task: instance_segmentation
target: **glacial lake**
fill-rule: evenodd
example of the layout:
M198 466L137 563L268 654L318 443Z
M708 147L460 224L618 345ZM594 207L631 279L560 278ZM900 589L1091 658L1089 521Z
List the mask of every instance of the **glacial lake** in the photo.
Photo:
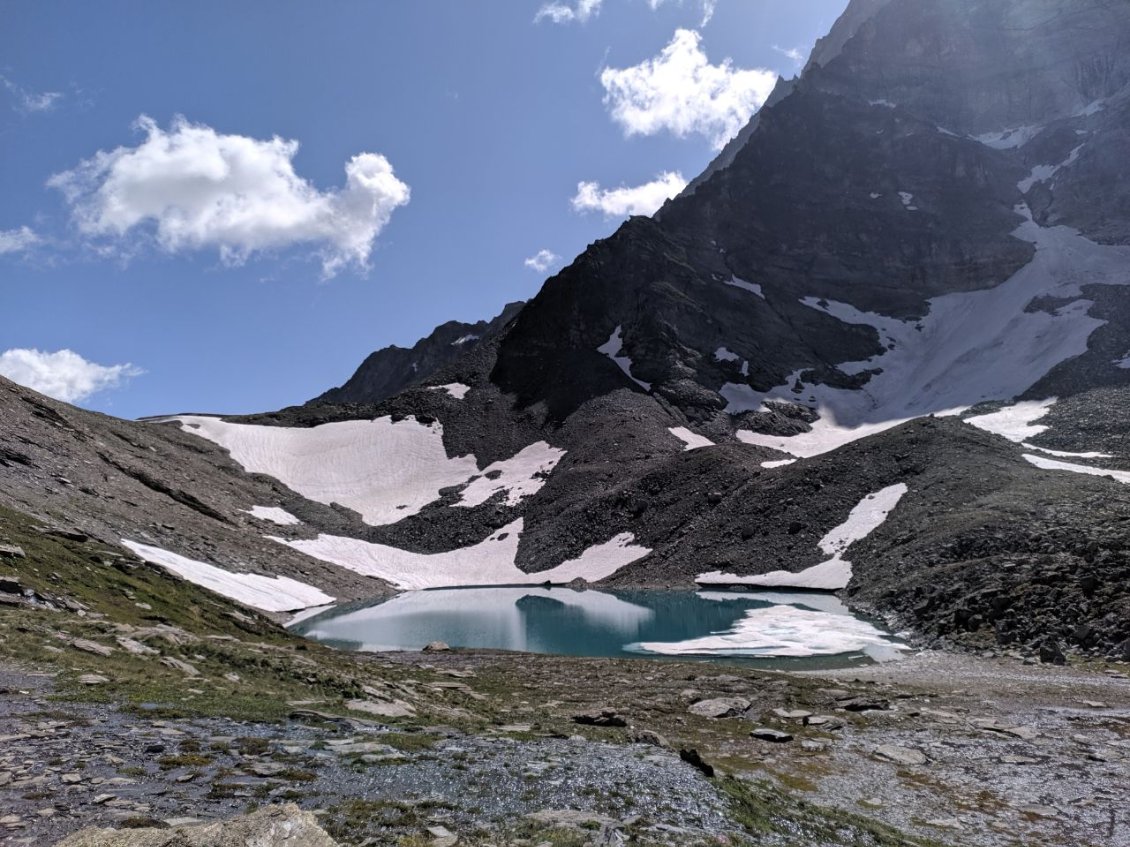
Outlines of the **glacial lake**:
M897 658L906 648L894 637L852 614L834 595L815 593L574 590L570 588L524 586L427 590L406 592L380 602L337 606L293 623L290 631L339 649L358 651L418 650L431 641L442 641L454 647L593 657L638 657L736 661L774 667L842 667Z

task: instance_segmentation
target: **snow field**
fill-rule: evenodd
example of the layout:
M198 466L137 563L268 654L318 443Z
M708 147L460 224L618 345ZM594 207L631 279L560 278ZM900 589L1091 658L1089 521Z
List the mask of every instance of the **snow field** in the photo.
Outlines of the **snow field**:
M694 432L684 427L668 428L669 432L684 443L684 450L687 451L716 445L709 439Z
M254 517L274 523L281 526L296 525L302 523L299 519L293 515L278 507L253 506L248 512Z
M312 540L272 539L313 557L364 575L380 578L403 590L452 587L541 584L546 582L565 583L579 577L591 582L610 576L622 567L650 553L649 549L634 544L634 536L629 533L619 534L607 542L587 548L579 558L565 562L550 570L526 574L515 565L523 520L517 519L478 544L445 553L421 554L356 539L322 534Z
M242 604L268 612L284 612L331 604L336 599L310 585L282 576L269 577L250 573L236 573L205 563L193 560L160 548L123 539L122 544L143 559L161 567L188 581Z
M597 348L597 352L601 353L609 358L631 379L646 391L651 391L651 384L632 376L632 360L627 355L621 355L623 350L622 325L618 325L606 343Z

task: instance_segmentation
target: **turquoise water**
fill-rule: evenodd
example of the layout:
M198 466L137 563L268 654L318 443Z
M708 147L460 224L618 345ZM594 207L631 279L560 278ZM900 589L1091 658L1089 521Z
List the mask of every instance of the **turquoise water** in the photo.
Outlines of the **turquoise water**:
M849 666L854 663L896 658L903 648L893 637L851 614L835 596L814 593L748 592L603 591L537 587L491 587L407 592L374 604L336 607L292 625L292 631L340 649L360 651L417 650L431 641L442 641L454 647L492 649L573 656L720 659L793 666Z

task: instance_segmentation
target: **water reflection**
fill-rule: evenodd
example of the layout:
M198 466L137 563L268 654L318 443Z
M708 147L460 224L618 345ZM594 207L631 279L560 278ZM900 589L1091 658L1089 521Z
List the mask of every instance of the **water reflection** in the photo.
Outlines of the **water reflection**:
M645 654L678 656L788 658L864 654L883 660L896 652L889 637L866 622L854 617L835 596L815 593L751 592L596 591L523 586L419 591L406 592L372 606L334 608L293 625L293 631L342 649L369 651L415 650L432 641L441 640L453 646L554 654L610 657Z

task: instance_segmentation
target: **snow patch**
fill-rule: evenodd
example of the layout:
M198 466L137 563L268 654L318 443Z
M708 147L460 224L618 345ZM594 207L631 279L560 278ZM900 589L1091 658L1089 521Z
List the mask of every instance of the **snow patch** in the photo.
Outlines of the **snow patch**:
M1056 470L1103 477L1110 477L1121 483L1130 484L1130 472L1105 469L1059 461L1041 456L1025 454L1024 459L1039 468L1046 470Z
M1042 419L1056 402L1056 398L1050 398L1040 401L1025 401L1011 405L993 413L966 418L964 422L1017 443L1021 443L1037 436L1046 431L1049 427L1042 425L1034 425L1035 421Z
M762 286L758 284L749 282L732 275L731 280L725 281L724 284L742 289L752 293L761 298L765 299Z
M716 349L713 355L716 361L723 362L725 361L734 362L741 360L740 356L723 345Z
M525 497L536 493L544 484L545 479L565 455L566 451L550 446L547 442L541 441L526 447L512 458L496 462L484 469L479 477L471 482L463 491L461 499L455 506L472 507L482 504L501 491L508 491L507 506L515 506Z
M394 424L391 418L331 423L309 428L296 428L229 423L213 417L185 416L176 418L185 430L221 445L248 472L270 475L304 497L325 504L339 503L360 513L363 520L370 525L388 525L415 514L439 497L441 489L461 485L481 475L474 456L447 457L441 424L424 425L412 417ZM516 456L487 468L503 471L499 481L473 480L459 505L472 505L483 490L492 493L502 487L516 487L512 503L539 490L545 479L538 475L551 458L558 460L563 453L541 443L526 448Z
M1030 141L1043 129L1043 125L1034 125L1008 129L994 133L987 133L972 138L985 146L998 150L1016 149L1025 145Z
M480 336L473 334L468 334L463 336L462 336L451 343L451 346L461 346L471 342L479 340Z
M716 445L711 440L684 427L668 428L669 432L684 443L684 451L687 451Z
M766 608L751 609L733 628L723 633L677 642L641 642L628 647L641 652L668 655L751 656L772 657L804 657L863 652L878 660L892 658L908 647L888 640L884 633L869 623L847 615L837 615L785 605L779 605Z
M471 389L470 386L460 383L453 383L445 385L430 387L430 390L439 390L446 391L448 394L456 399L463 399Z
M1035 184L1049 181L1062 169L1071 165L1078 159L1079 155L1085 144L1073 149L1069 157L1058 165L1039 165L1033 168L1029 176L1018 183L1018 187L1022 194L1027 194Z
M622 326L617 326L613 333L605 344L598 347L597 351L607 356L631 379L647 391L651 391L651 384L634 377L631 372L632 360L628 357L621 354L623 349L622 332Z
M247 512L254 517L274 523L281 526L296 525L302 523L298 518L281 508L275 507L254 506Z
M735 414L748 411L763 411L764 400L766 395L745 384L725 383L718 392L727 402L726 413ZM737 436L741 437L742 433L740 431Z
M1115 360L1111 363L1117 367L1123 369L1130 369L1130 353L1127 353L1122 359Z
M877 99L875 100L870 100L868 105L883 107L891 109L897 108L897 104L891 101L884 99Z
M903 205L908 211L917 211L918 207L914 203L914 196L911 192L900 191L898 194Z
M592 582L608 577L624 566L651 553L650 549L635 545L633 534L623 533L602 544L587 548L579 558L567 561L552 569L535 573L524 573L515 564L523 520L517 519L478 544L445 553L421 554L356 539L322 534L312 540L271 539L314 557L364 575L383 579L403 590L470 586L541 584L546 582L563 583L579 578Z
M286 612L334 603L335 598L310 585L282 576L269 577L250 573L236 573L205 563L193 560L160 548L123 539L122 544L146 561L159 566L190 582L239 603L268 612Z
M738 585L832 591L842 590L848 586L852 576L852 564L842 556L852 544L865 538L885 522L888 516L908 490L906 485L900 483L883 489L864 498L854 507L845 521L828 532L819 543L820 549L832 559L796 573L780 570L759 575L739 576L718 571L701 574L695 579L699 586L723 585Z
M861 391L818 385L808 386L809 404L821 414L809 432L787 437L740 431L736 434L743 442L775 449L802 458L818 455L913 419L931 414L957 414L980 402L1010 399L1021 394L1059 363L1086 352L1089 336L1104 322L1087 314L1092 302L1081 298L1081 287L1089 284L1130 285L1130 247L1097 245L1069 227L1040 228L1023 205L1017 210L1027 218L1013 234L1036 245L1034 259L1001 285L983 290L942 295L929 301L929 313L919 321L907 321L862 311L843 303L822 304L814 297L801 301L847 323L874 326L887 349L869 360L838 365L842 372L853 375L869 369L882 369ZM790 375L783 385L761 394L745 386L726 386L719 392L728 402L728 413L757 409L767 399L798 400L793 388L800 372ZM1080 298L1054 312L1024 310L1033 298Z
M795 463L798 459L785 459L781 460L766 461L761 463L761 468L774 469L787 466Z

